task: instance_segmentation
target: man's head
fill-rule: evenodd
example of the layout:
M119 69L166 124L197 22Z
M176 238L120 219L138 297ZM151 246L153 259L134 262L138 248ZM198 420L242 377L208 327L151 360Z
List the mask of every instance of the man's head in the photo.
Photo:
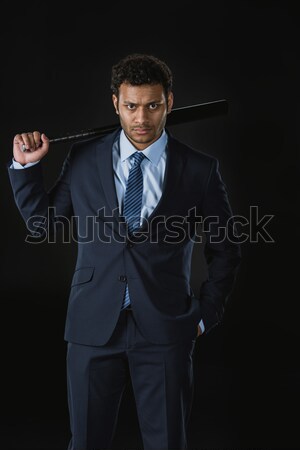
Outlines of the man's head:
M138 54L133 54L127 56L112 67L111 88L113 93L112 98L115 109L120 118L121 125L129 139L137 149L143 150L160 137L162 131L165 125L167 114L171 111L173 104L172 81L172 73L167 64L152 55Z

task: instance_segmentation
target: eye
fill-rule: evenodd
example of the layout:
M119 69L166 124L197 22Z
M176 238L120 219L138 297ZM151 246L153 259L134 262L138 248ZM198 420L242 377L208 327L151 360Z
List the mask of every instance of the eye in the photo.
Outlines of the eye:
M149 109L152 110L153 110L157 109L159 105L157 103L153 103L149 105Z
M130 110L134 110L135 109L135 105L133 104L127 104L127 108Z

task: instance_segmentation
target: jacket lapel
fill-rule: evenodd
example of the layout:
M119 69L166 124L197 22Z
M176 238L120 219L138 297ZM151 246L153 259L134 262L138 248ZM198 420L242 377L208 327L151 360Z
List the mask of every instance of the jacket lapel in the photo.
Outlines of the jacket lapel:
M167 156L165 174L161 197L158 203L150 215L147 219L148 223L156 216L163 215L167 209L169 199L172 194L172 191L176 185L180 181L186 162L186 156L180 148L180 144L174 139L167 130L168 135ZM142 231L147 228L146 224L139 229Z
M112 133L104 137L98 144L96 150L96 158L98 170L100 175L100 179L107 202L112 211L113 215L116 219L120 220L118 201L115 184L113 168L112 154L112 150L113 144L118 135L120 131L120 127L119 129Z

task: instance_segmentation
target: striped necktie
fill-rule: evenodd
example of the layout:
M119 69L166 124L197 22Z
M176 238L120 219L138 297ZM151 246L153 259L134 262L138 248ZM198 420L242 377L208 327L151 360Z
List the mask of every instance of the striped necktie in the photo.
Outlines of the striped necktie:
M136 151L132 156L133 164L130 170L126 186L125 194L124 199L124 205L123 214L126 220L128 227L128 232L130 236L133 233L135 229L139 228L140 224L140 220L142 204L143 188L143 176L142 171L140 165L145 156L142 151ZM126 287L123 302L122 309L127 307L130 303L129 293L128 289L128 285L126 283Z

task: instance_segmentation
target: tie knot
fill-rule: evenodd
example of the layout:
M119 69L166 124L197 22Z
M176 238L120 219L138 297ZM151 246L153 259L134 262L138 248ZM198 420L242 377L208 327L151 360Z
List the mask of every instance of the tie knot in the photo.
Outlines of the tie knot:
M132 155L133 159L133 165L140 165L142 161L145 157L144 153L141 151L137 151Z

